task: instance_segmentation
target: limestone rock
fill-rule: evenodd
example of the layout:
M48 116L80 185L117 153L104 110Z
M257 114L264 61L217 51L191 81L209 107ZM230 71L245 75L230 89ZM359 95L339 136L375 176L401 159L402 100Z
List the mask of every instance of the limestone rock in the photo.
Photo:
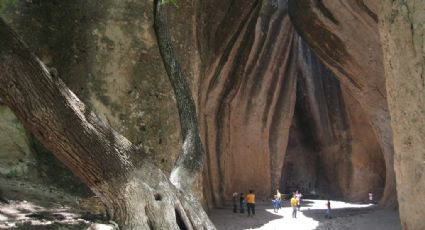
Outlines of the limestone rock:
M385 164L382 151L365 114L360 105L347 91L327 68L323 66L314 53L305 44L301 43L302 51L298 58L298 64L302 70L297 79L297 95L294 118L289 136L289 140L282 177L281 188L285 189L284 193L290 193L297 190L326 197L341 197L359 201L366 200L368 192L371 191L380 199L385 183Z
M396 205L395 178L393 167L393 153L392 130L390 124L390 116L386 99L385 77L383 65L381 44L379 37L377 12L378 8L378 1L337 1L289 0L289 11L295 28L311 47L323 62L335 75L340 81L343 86L349 90L349 94L359 102L364 111L384 153L386 165L386 185L382 205Z
M425 83L424 79L425 53L424 47L425 37L424 33L425 15L425 1L382 1L379 14L380 22L380 33L383 46L388 100L391 114L391 123L394 133L394 141L395 155L394 166L396 172L400 217L403 229L425 229L425 206L413 204L423 204L425 200L425 156L424 152L425 146Z
M205 16L209 26L205 40L210 51L205 59L210 61L201 85L199 107L208 158L206 165L204 183L206 198L215 205L221 205L230 201L232 192L246 192L251 188L255 190L259 199L267 199L279 188L284 192L292 192L298 188L303 192L320 194L355 200L365 200L369 191L374 191L380 198L384 186L396 188L385 180L392 168L386 169L384 158L391 160L392 155L384 156L386 146L391 148L390 143L382 145L381 130L376 128L371 111L356 99L357 94L340 78L327 69L298 35L289 19L287 1L266 1L259 5L252 1L239 1L234 4L220 6L216 12L227 12L215 15L214 20L208 21L209 14ZM380 113L379 118L389 127L388 115ZM225 24L230 19L233 23Z
M10 177L30 177L35 165L35 159L31 152L27 132L13 113L11 110L6 107L0 105L0 128L1 132L0 139L0 174Z
M200 104L200 122L205 140L205 146L208 157L204 186L207 198L216 205L222 205L231 198L231 194L236 191L247 193L249 189L253 189L259 198L266 198L278 187L283 163L289 129L291 123L295 99L296 85L295 59L293 55L299 38L294 32L289 20L285 6L280 9L267 3L262 5L257 2L239 1L231 5L225 4L218 9L218 13L208 30L214 29L205 40L211 44L208 60L210 61L201 85ZM230 20L234 23L219 23ZM206 20L212 15L206 14Z

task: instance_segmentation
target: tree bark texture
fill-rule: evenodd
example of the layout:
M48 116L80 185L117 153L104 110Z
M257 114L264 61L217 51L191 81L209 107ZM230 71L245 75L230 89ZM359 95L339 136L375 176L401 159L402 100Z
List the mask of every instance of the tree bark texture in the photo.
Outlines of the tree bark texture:
M78 176L100 197L107 207L110 217L116 221L122 229L215 229L198 203L192 197L178 191L158 167L145 160L136 160L135 154L142 154L123 136L115 131L108 125L103 122L82 102L65 85L57 76L51 75L47 69L28 49L18 37L15 32L0 19L0 96L4 104L10 107L28 130L32 132L37 139Z
M182 151L172 172L170 178L173 184L178 188L188 192L192 191L191 187L195 178L200 175L202 168L205 153L202 144L199 131L197 117L196 108L187 79L180 65L177 60L175 53L172 46L170 34L167 21L166 13L160 0L154 1L154 26L157 37L158 46L169 78L176 96L179 113L183 142Z

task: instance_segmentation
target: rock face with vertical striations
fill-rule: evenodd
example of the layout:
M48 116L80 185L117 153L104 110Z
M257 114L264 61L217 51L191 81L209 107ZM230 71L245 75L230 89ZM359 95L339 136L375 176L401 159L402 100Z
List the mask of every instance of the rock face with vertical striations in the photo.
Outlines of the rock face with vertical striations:
M343 1L289 0L289 12L296 29L327 67L332 71L349 93L361 106L370 124L384 154L386 166L386 183L382 205L396 205L395 178L393 167L393 153L392 130L390 124L390 117L387 104L384 69L382 59L382 51L379 37L377 13L379 2L375 1Z
M212 41L213 52L209 58L210 63L207 68L201 86L199 106L201 127L204 133L205 143L208 159L205 172L206 176L205 184L207 196L217 205L223 205L224 200L235 191L247 193L248 189L253 189L259 197L268 197L271 191L279 186L280 177L295 100L296 84L296 58L294 54L299 37L295 34L287 13L286 6L274 6L268 3L238 1L233 4L226 4L223 8L228 7L226 14L214 19L218 24L212 31L207 41ZM234 22L227 27L221 26L221 22L230 20Z
M223 205L234 191L246 192L254 188L259 198L268 198L276 188L290 191L298 188L307 193L329 194L333 196L358 200L364 199L370 190L380 196L387 171L382 163L382 154L386 152L370 111L363 103L372 96L358 98L357 84L349 85L331 65L324 66L314 53L321 55L307 39L308 46L298 34L289 16L291 12L286 1L223 1L218 5L213 1L198 5L190 2L181 2L179 8L168 8L172 37L179 58L190 77L195 97L198 102L199 119L207 154L203 182L205 199L213 206ZM76 1L72 3L25 2L15 6L18 10L9 11L7 18L46 64L56 68L60 77L106 121L136 144L143 143L140 147L155 153L155 157L165 170L169 170L178 152L178 123L173 96L164 72L151 27L152 20L148 3L137 3L130 1L109 1L102 4ZM32 18L34 23L25 24L24 18ZM340 44L332 40L329 44Z
M254 189L260 198L267 199L278 189L287 193L300 189L304 193L358 200L366 200L368 192L374 192L378 198L382 197L387 175L384 153L385 146L381 145L380 133L376 131L372 116L356 97L359 91L352 92L352 85L344 85L344 79L336 78L329 64L325 67L296 31L289 17L288 1L234 1L233 4L222 4L216 10L223 13L210 12L204 18L209 26L203 30L205 38L200 40L209 42L202 48L207 49L205 60L209 60L200 87L199 106L201 126L204 134L206 150L208 155L205 171L204 184L206 198L215 205L223 205L234 191L245 192L249 189ZM212 21L210 14L215 16Z
M365 0L348 1L338 0L272 0L196 1L178 1L179 8L168 7L171 36L177 56L188 76L197 103L202 137L207 154L202 181L194 188L210 207L224 206L231 198L233 192L255 191L259 200L268 198L278 189L288 194L299 188L303 193L360 201L366 200L368 192L373 192L383 205L397 205L394 166L398 178L397 185L403 225L409 229L423 228L419 223L424 211L410 211L406 198L412 191L416 194L423 194L422 172L421 125L422 67L423 19L418 9L423 9L422 5L385 5L379 14L382 18L380 35L378 21L379 1ZM169 171L179 151L180 134L174 96L165 74L152 27L153 1L83 1L19 1L3 10L1 14L23 38L38 57L46 64L57 69L58 74L70 88L104 120L141 148L145 149L165 171ZM24 166L32 164L31 152L44 152L30 145L34 143L6 108L0 108L1 135L11 128L18 147L11 152L22 154L12 159L20 167L20 156L24 156ZM1 144L0 157L11 159L6 144ZM4 175L9 169L2 164L0 168ZM396 158L393 157L393 128ZM423 201L423 196L418 195L417 202ZM387 103L391 107L392 124ZM405 73L409 80L399 77Z
M372 192L380 198L385 184L385 164L382 151L367 119L359 103L352 98L347 91L327 68L322 65L313 52L302 42L298 64L300 71L297 82L297 94L294 118L290 132L288 148L282 175L281 187L286 194L297 189L314 194L318 192L322 194L327 194L331 197L342 197L355 200L364 200L367 196L368 191Z

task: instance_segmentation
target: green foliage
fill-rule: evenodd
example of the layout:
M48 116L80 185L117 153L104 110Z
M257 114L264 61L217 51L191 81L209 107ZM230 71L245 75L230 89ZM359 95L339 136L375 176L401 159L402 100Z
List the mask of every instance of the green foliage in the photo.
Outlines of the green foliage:
M0 14L3 14L4 12L7 8L11 8L16 6L18 2L18 0L0 0Z
M167 4L171 4L175 6L177 6L177 0L160 0L161 2L161 4L166 5Z
M15 178L19 176L20 174L18 170L19 169L13 169L9 171L6 175L7 178Z

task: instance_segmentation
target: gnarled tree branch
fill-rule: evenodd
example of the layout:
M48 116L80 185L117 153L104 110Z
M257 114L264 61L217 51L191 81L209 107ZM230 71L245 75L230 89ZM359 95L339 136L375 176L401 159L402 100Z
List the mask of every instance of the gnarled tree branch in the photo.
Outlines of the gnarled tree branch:
M183 142L182 151L171 174L170 180L176 187L186 192L191 192L192 185L195 178L199 175L202 170L203 160L205 155L199 132L197 117L196 108L187 79L177 59L172 46L166 14L163 8L164 6L160 0L154 0L154 26L160 51L164 64L166 70L176 96L182 133Z
M198 202L175 188L160 169L147 160L138 160L136 148L124 137L102 121L81 102L57 76L51 75L44 65L29 51L27 47L0 17L0 96L5 104L11 108L27 129L31 131L38 140L88 185L102 200L106 205L111 217L119 223L121 229L215 229Z

